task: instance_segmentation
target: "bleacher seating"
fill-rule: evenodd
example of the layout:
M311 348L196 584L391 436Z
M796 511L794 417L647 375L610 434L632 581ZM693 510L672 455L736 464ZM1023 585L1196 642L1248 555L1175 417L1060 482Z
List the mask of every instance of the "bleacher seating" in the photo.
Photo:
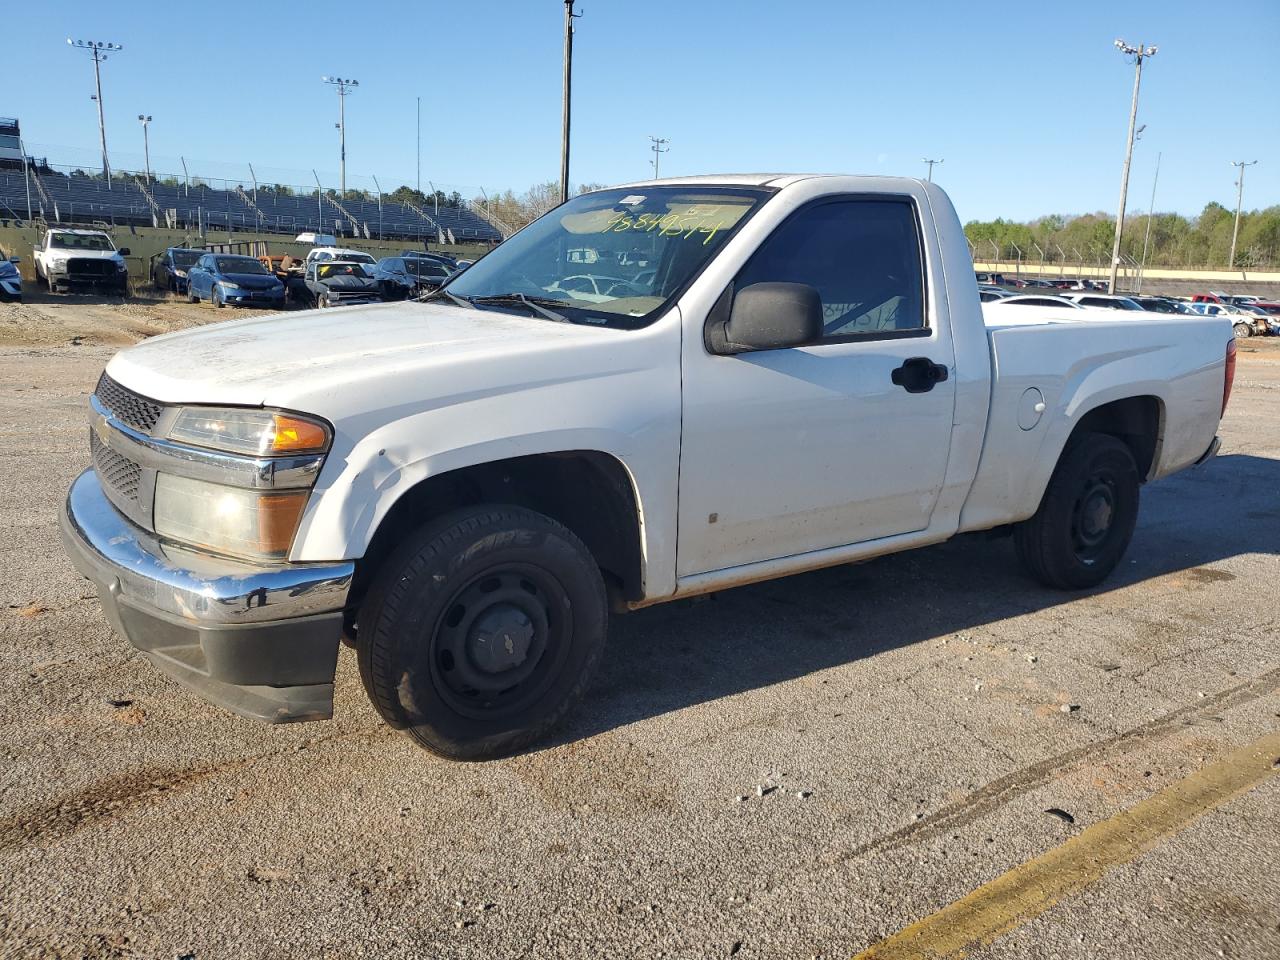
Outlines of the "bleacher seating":
M188 187L154 181L148 189L162 211L176 211L177 226L194 230L202 221L206 228L293 234L305 231L336 232L344 236L363 235L366 225L370 236L420 240L451 234L457 242L498 242L502 235L493 225L468 208L444 206L424 208L425 217L402 204L384 200L380 213L377 201L345 200L342 205L361 226L356 231L328 201L319 207L314 195L282 195L260 190L256 203L257 211L234 190L217 189L201 184ZM32 211L49 221L74 222L104 221L116 225L153 226L153 210L133 178L116 179L109 190L103 179L43 172L38 177L49 200L47 204L32 185ZM0 171L0 218L25 217L27 188L21 171Z

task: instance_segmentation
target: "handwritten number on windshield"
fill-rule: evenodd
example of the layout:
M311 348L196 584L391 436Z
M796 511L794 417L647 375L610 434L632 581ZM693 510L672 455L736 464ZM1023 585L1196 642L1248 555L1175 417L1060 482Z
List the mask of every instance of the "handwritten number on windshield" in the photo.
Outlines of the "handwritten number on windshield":
M707 245L720 230L728 226L722 218L707 214L689 213L684 214L670 213L663 215L646 213L635 216L620 212L606 222L606 232L624 232L631 230L646 232L658 231L658 236L688 239L697 235L705 235L701 244Z

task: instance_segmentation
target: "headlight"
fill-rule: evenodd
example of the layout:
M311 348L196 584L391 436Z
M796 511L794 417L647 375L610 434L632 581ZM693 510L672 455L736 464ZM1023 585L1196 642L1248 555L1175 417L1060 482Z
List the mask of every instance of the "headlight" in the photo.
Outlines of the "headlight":
M230 290L241 290L240 285L230 281L222 280L217 282L225 289Z
M187 407L181 409L168 433L169 439L231 453L258 456L323 452L328 449L331 438L329 427L322 422L296 414L257 409Z
M174 272L176 277L183 278L187 278L187 271L183 269L175 269Z
M65 268L69 258L63 257L54 257L51 261L52 266L56 269Z
M276 492L244 489L160 473L156 478L154 505L154 527L158 534L218 552L243 557L280 559L287 556L309 495L307 490Z

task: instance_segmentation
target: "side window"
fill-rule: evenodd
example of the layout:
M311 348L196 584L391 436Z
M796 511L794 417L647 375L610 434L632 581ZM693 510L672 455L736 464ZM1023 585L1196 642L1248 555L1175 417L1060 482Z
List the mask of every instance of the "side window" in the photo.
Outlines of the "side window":
M809 284L818 291L824 309L824 340L837 340L851 336L870 336L925 329L923 278L919 234L913 206L904 200L852 199L820 202L791 215L759 248L735 280L735 290L758 282L789 282Z

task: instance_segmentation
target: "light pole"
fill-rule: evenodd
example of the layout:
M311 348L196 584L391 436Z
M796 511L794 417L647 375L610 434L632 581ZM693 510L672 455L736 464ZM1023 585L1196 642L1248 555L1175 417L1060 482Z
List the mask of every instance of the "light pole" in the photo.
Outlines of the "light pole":
M1237 200L1233 230L1229 264L1229 268L1234 268L1235 264L1238 234L1239 229L1245 168L1248 166L1257 164L1257 160L1248 162L1242 161L1232 161L1232 165L1240 168L1239 176L1237 182Z
M1162 153L1161 151L1158 155L1148 212L1147 224L1145 233L1141 266L1138 275L1138 285L1137 292L1141 293L1144 278L1151 232L1155 198Z
M922 158L922 162L928 165L927 179L928 183L932 181L932 173L934 165L943 163L946 159L938 159Z
M417 167L415 188L420 198L421 196L421 99L419 95L416 99L417 144L416 146L417 152L416 157L417 163Z
M98 107L101 146L104 178L109 190L111 186L111 178L105 134L105 128L100 71L100 64L108 58L108 53L117 53L123 50L122 45L109 42L74 40L67 37L67 43L75 48L89 51L94 64L96 91L95 99Z
M340 118L337 126L340 132L340 192L342 199L346 200L345 159L345 98L353 89L359 86L358 81L348 78L323 76L321 80L336 87L339 96Z
M1135 134L1135 130L1142 66L1145 59L1156 54L1158 48L1154 46L1132 46L1117 38L1113 44L1125 55L1133 57L1135 65L1135 73L1128 129L1127 141L1118 211L1114 234L1114 240L1108 287L1108 292L1114 294L1116 288L1128 184Z
M143 125L144 137L144 158L145 172L148 184L151 184L152 180L149 161L149 123L153 120L152 116L148 115L138 114L138 120Z
M659 179L659 162L661 153L670 152L670 147L663 147L670 142L668 138L662 138L654 136L648 136L652 143L651 149L654 155L654 157L651 163L654 169L654 179Z
M570 187L569 182L572 57L573 36L574 32L573 21L578 15L573 12L573 0L564 0L565 13L564 28L563 79L562 106L562 128L560 194L562 203L568 200Z

